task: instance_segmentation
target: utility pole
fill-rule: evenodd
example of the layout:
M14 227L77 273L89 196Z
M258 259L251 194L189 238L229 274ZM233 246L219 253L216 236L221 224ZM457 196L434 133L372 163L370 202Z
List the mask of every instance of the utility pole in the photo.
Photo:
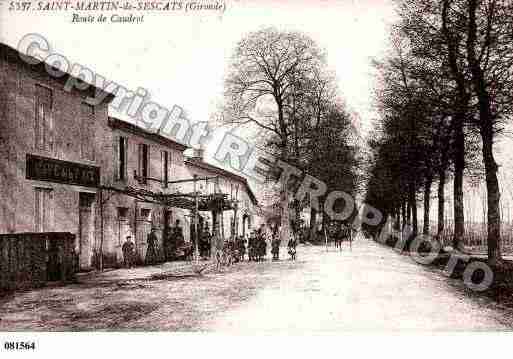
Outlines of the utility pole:
M104 270L103 255L104 230L104 221L103 204L104 206L103 199L103 189L100 188L99 194L100 212L100 238L99 259L99 270L102 271Z
M194 239L195 237L194 244L194 259L197 264L199 260L198 240L199 242L198 233L198 202L197 183L198 177L195 173L193 177L194 183L194 197L195 201L194 218L194 230L195 234Z

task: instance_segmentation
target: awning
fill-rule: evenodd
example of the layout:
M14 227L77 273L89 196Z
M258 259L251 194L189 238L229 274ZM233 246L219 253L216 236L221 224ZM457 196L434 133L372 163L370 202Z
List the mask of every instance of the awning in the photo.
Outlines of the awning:
M228 195L223 193L206 194L196 193L179 193L165 194L161 192L155 192L143 189L139 189L128 186L124 188L120 188L103 186L101 189L107 191L111 191L115 193L120 193L137 199L143 201L158 204L165 206L184 209L193 210L195 209L195 201L197 197L199 211L223 211L235 209L236 202L228 199Z

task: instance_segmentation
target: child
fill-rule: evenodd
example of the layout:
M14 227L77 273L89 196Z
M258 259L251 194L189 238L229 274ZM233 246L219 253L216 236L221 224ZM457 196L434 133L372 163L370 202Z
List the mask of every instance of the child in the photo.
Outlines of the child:
M296 258L296 242L295 238L291 236L288 243L288 252L291 257L291 260L295 260Z
M131 235L126 237L126 242L123 244L122 249L124 259L124 263L125 267L130 268L133 266L134 246L134 244L131 239Z

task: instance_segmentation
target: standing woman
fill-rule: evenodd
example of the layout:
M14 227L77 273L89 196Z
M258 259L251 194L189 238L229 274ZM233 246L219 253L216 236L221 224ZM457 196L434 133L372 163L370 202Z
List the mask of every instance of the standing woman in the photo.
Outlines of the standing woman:
M148 244L146 255L146 261L145 259L146 264L152 265L157 263L158 258L157 253L157 249L156 247L158 240L156 233L156 229L152 228L150 233L148 234L147 239L147 246Z
M288 244L288 252L291 257L291 260L295 260L296 258L296 244L297 246L296 240L294 236L290 236Z

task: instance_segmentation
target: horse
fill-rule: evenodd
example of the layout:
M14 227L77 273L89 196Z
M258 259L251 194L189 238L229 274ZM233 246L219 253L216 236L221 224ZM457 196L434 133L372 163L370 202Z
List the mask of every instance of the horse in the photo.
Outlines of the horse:
M288 253L293 261L297 260L296 259L296 244L297 246L296 240L291 238L288 243Z
M341 233L336 233L334 240L336 250L337 248L341 250L342 248L342 238Z

